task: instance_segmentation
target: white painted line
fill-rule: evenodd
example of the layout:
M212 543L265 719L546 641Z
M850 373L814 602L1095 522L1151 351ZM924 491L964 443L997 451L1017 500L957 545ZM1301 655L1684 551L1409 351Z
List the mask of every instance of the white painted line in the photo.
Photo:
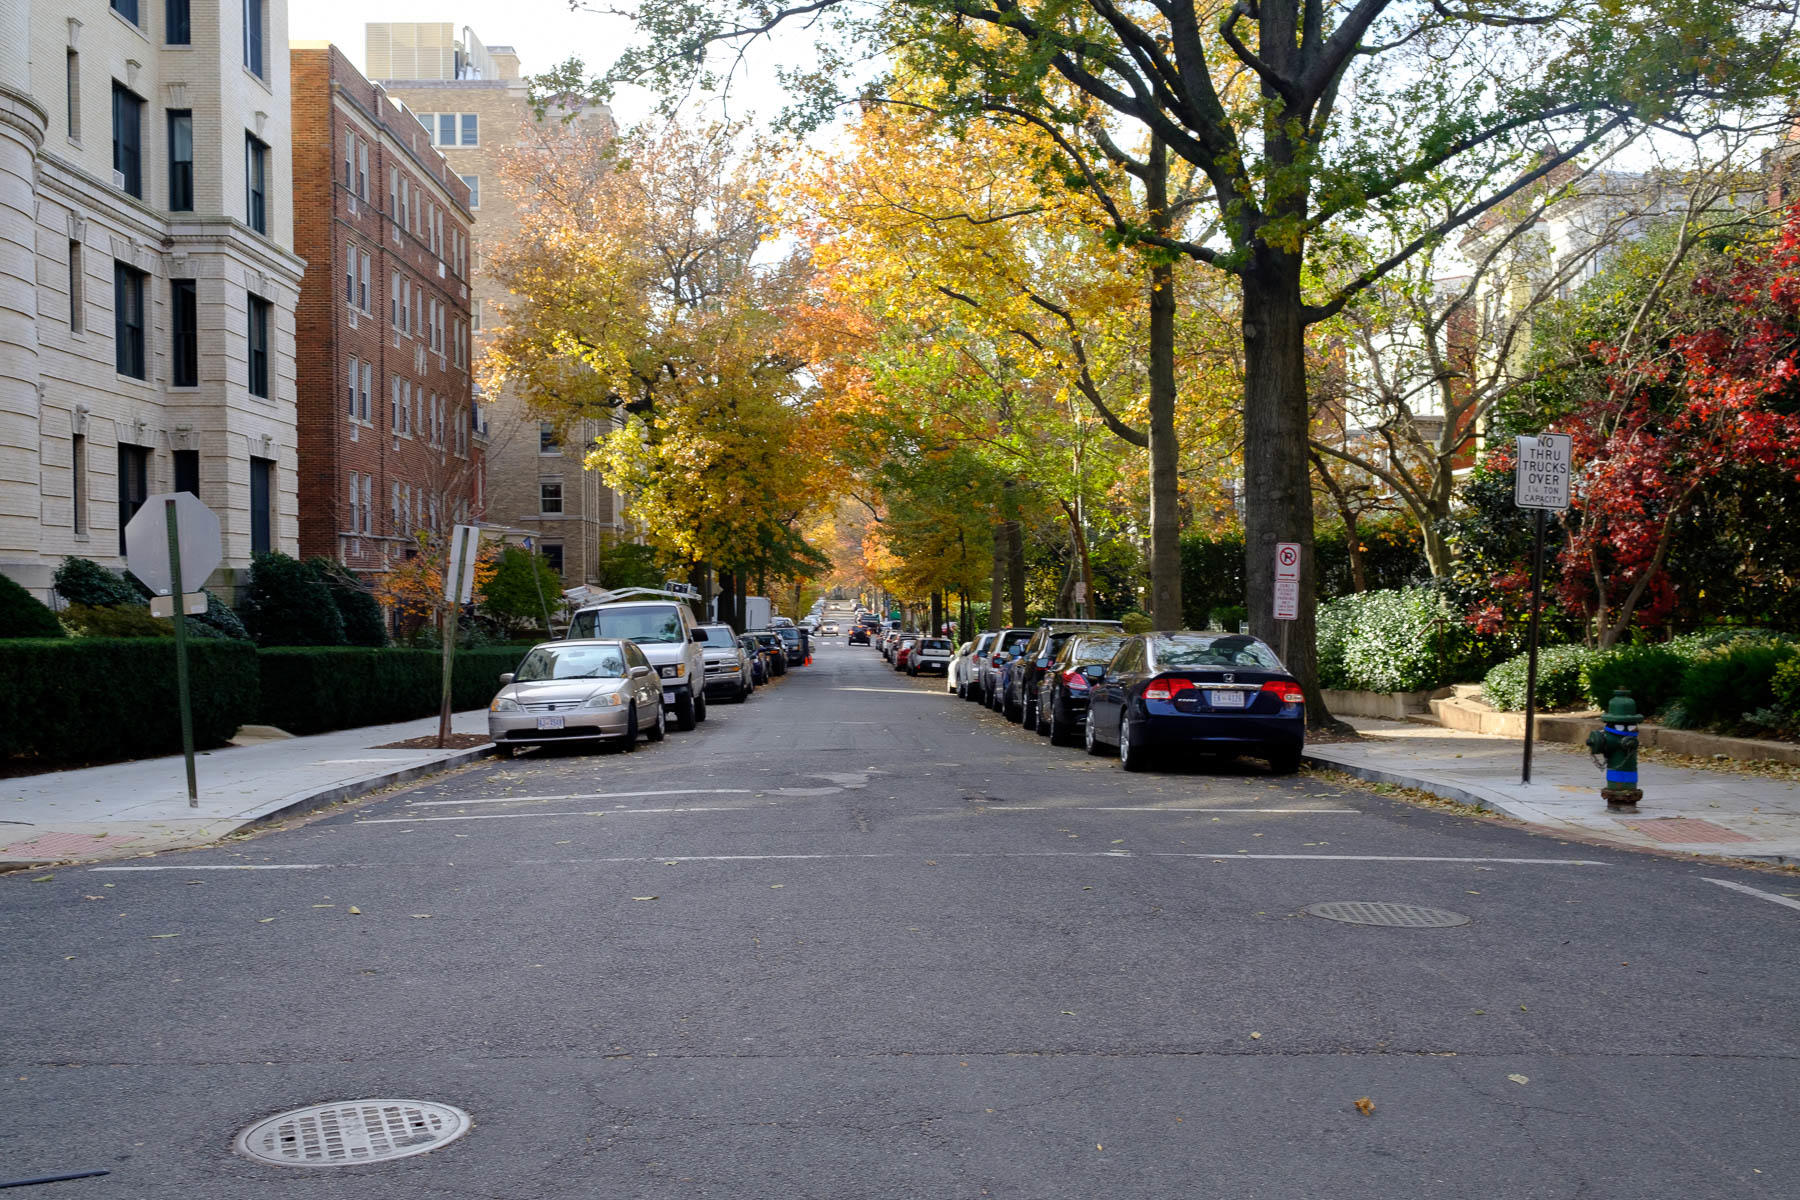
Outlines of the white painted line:
M1138 806L1021 806L1000 802L992 804L992 810L997 812L1016 811L1065 811L1173 813L1246 814L1281 814L1304 815L1326 814L1345 815L1363 815L1360 810L1349 808L1262 808L1216 807Z
M883 688L848 686L840 686L832 689L841 691L888 694L900 694L920 696L948 696L950 693L940 693L910 688Z
M1187 852L1146 852L1147 857L1207 858L1216 860L1237 859L1327 861L1447 863L1496 863L1512 865L1601 866L1609 865L1597 860L1549 858L1522 858L1378 855L1318 855L1243 853L1234 850L1210 854Z
M486 799L424 801L410 801L406 807L455 806L474 804L486 804L611 799L687 795L750 794L751 789L666 789L609 793L511 796Z
M527 812L407 818L379 818L355 820L354 825L399 823L410 825L429 822L558 817L594 817L647 814L720 813L740 813L757 811L750 807L715 806L711 807L591 810L574 812Z
M1707 877L1703 877L1705 881L1722 887L1749 895L1780 905L1800 911L1800 901L1787 897L1767 892L1732 881Z
M241 865L223 864L197 864L184 866L170 865L142 866L104 866L88 868L96 872L146 872L169 871L246 871L269 870L308 870L325 869L332 864L245 864Z

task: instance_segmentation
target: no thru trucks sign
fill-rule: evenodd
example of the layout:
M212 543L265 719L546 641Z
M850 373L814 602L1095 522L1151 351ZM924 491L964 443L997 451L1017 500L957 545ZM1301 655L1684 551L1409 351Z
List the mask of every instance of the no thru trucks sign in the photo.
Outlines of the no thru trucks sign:
M1569 507L1572 458L1571 438L1564 434L1545 434L1536 436L1518 435L1517 440L1517 462L1515 482L1515 503L1519 508L1561 511Z

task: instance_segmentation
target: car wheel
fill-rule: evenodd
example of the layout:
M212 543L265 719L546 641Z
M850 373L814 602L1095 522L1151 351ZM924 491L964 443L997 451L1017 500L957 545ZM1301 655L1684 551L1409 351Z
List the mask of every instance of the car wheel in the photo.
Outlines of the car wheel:
M515 757L518 748L509 743L496 742L494 751L495 757L505 760L509 760Z
M634 752L637 746L639 727L637 706L634 702L629 709L625 736L623 743L623 750L628 753Z
M676 725L678 730L685 732L693 730L696 724L695 707L691 692L684 691L678 698L675 705Z
M1128 718L1122 717L1119 732L1119 754L1122 766L1128 771L1139 772L1147 770L1150 766L1150 753L1147 747L1133 743L1130 735Z
M694 719L696 723L703 722L707 719L707 702L703 692L695 696L694 703Z
M660 742L665 739L667 732L667 722L666 713L659 700L655 707L655 720L653 725L645 731L649 742Z
M1290 775L1296 773L1300 765L1301 751L1297 749L1270 749L1266 754L1272 774L1279 775Z
M1036 704L1027 702L1023 707L1021 723L1025 729L1035 731L1038 724L1038 708Z
M1053 699L1047 712L1050 728L1049 735L1053 745L1069 745L1075 740L1069 733L1070 720L1066 718L1058 719L1056 704Z
M1085 726L1084 742L1086 751L1090 756L1103 757L1106 753L1106 748L1098 741L1095 731L1096 724L1090 709L1090 714Z
M1047 706L1041 698L1034 711L1035 719L1035 727L1040 736L1051 737L1053 733L1054 699Z

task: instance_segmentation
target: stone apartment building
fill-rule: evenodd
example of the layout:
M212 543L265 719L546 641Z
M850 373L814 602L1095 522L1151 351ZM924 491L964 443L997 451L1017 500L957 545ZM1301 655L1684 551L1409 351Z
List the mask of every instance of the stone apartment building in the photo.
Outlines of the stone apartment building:
M483 322L492 324L505 292L481 271L483 246L501 242L516 232L515 205L499 186L501 158L521 141L534 121L518 56L510 46L485 46L466 27L459 38L450 23L371 23L366 26L366 74L415 113L430 140L468 184L475 223L473 328L476 362L480 362ZM486 521L534 539L570 587L598 581L597 556L603 541L625 535L616 498L583 463L585 451L607 426L589 419L560 428L544 421L510 390L482 397L488 427ZM595 107L576 118L607 131L613 126L609 112Z
M293 250L286 0L9 0L0 6L0 303L0 570L48 599L52 572L65 554L122 566L121 528L149 494L189 489L219 515L225 563L210 582L229 598L253 551L298 548L294 316L304 264Z
M295 244L309 264L297 311L300 553L333 558L360 572L378 571L413 551L417 532L446 533L453 524L479 518L483 509L484 438L474 416L470 360L472 225L469 185L448 165L412 114L358 72L340 49L322 44L296 44L289 52L293 99Z

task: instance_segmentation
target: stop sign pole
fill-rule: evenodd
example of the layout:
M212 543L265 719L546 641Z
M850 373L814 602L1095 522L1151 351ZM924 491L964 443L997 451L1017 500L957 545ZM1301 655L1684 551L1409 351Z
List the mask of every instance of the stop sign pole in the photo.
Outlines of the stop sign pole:
M190 807L197 807L197 786L189 673L182 588L181 552L176 498L171 496L164 499L170 574L175 583L176 595L172 616L177 663L177 678L180 724Z

